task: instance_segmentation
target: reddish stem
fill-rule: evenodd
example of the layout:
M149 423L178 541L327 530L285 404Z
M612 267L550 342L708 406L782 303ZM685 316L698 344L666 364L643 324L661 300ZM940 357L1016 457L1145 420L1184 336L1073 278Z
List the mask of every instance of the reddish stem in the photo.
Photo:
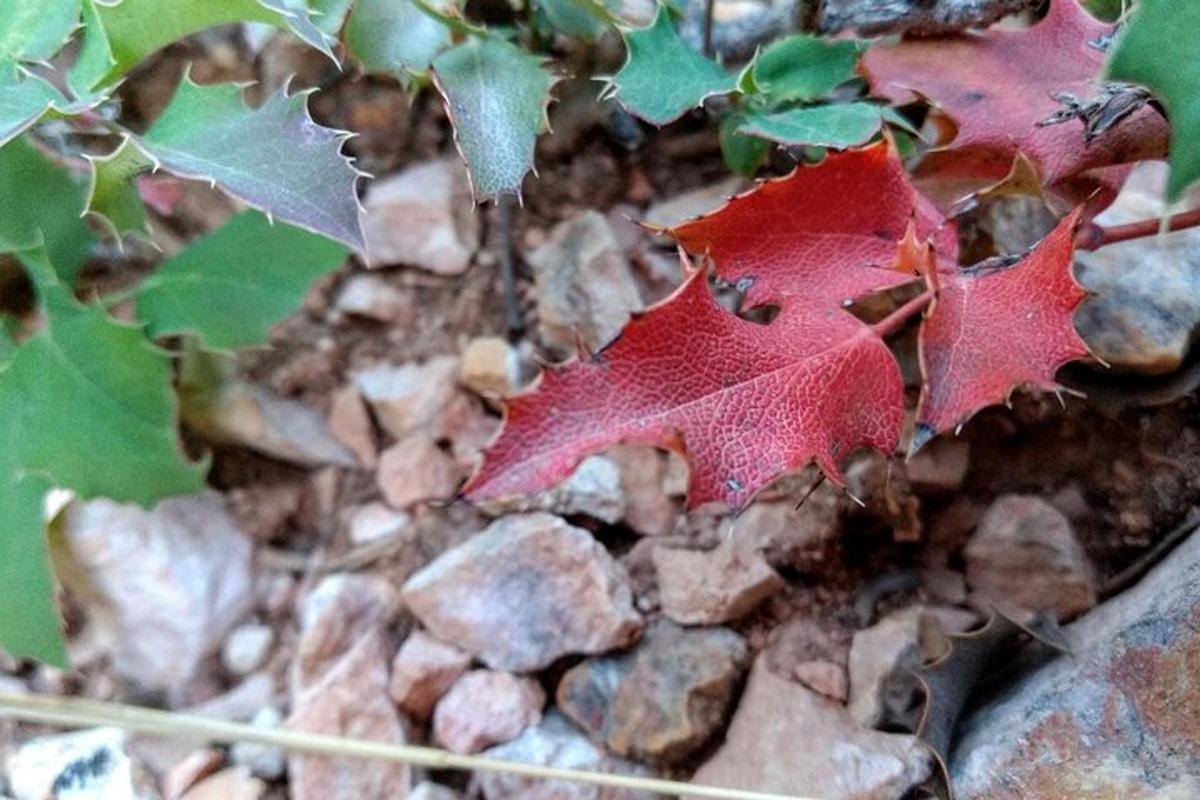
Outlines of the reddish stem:
M1080 250L1095 250L1110 244L1157 235L1161 231L1173 231L1200 226L1200 208L1172 216L1166 219L1156 218L1123 225L1105 227L1092 223L1083 224L1076 235L1076 247Z
M926 309L932 301L935 293L931 290L927 290L907 302L883 319L870 327L881 338L896 332L914 315Z

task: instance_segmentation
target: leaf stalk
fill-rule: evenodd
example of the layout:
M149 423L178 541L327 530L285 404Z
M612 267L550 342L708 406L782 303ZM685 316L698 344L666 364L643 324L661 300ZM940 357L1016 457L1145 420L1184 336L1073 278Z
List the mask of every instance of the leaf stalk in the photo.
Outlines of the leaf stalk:
M1200 226L1200 209L1196 209L1167 217L1150 219L1122 225L1106 226L1090 223L1081 226L1076 235L1076 248L1080 250L1093 251L1105 246L1121 242L1150 237L1163 233L1191 228Z

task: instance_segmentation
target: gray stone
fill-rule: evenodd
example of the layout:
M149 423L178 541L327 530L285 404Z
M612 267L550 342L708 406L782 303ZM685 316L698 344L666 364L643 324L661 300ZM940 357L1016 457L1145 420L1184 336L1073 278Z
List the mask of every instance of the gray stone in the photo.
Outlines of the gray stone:
M963 720L950 765L958 799L965 800L1074 800L1078 798L1120 798L1124 800L1181 800L1200 795L1200 537L1196 532L1133 588L1104 603L1064 629L1072 654L1057 658L1025 676Z
M751 183L740 176L732 176L714 184L688 191L650 206L643 217L642 222L649 226L667 229L716 210L723 205L733 196L746 189ZM674 242L668 237L661 237L661 242L674 248Z
M407 580L401 595L411 611L435 637L470 651L492 668L517 672L537 670L568 653L596 654L631 644L641 632L642 620L634 607L627 573L588 532L546 513L502 517L461 545L445 553Z
M116 728L102 728L34 739L24 744L7 758L6 766L9 786L16 800L84 800L88 798L103 798L107 800L135 800L131 761L125 752L126 734Z
M923 642L937 635L934 620L915 607L889 615L871 627L855 632L849 656L850 696L849 712L860 725L872 728L882 727L915 729L919 710L919 685L914 673L927 661Z

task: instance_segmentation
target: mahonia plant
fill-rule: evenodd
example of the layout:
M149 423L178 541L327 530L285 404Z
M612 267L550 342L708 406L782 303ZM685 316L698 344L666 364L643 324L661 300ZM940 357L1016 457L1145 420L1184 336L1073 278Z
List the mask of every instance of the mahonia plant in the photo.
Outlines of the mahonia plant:
M544 56L523 46L544 31L590 40L615 29L624 41L627 62L599 90L649 125L663 126L702 106L715 117L723 153L732 169L752 176L765 165L773 144L818 163L766 182L708 216L673 229L688 277L674 295L636 318L610 347L548 370L534 389L509 401L506 425L464 492L472 499L540 489L566 476L585 455L622 440L677 449L691 464L690 502L721 500L740 510L776 475L812 461L840 482L839 463L856 446L895 451L904 409L899 367L883 340L919 313L922 386L914 448L1024 385L1054 390L1056 368L1088 354L1070 319L1084 295L1071 276L1072 251L1134 234L1100 229L1090 218L1112 200L1134 161L1169 155L1171 200L1200 175L1200 147L1188 135L1200 120L1200 45L1172 29L1200 29L1200 6L1142 0L1123 34L1089 17L1076 0L1053 0L1047 17L1031 29L879 44L799 34L770 44L735 70L685 45L665 4L640 22L611 0L530 0L512 26L489 27L469 18L458 0L11 0L0 14L0 256L21 264L36 290L41 325L31 332L0 317L0 645L11 655L66 664L42 509L51 488L142 504L203 488L207 464L189 461L180 447L171 353L155 345L163 336L216 353L265 343L269 326L293 311L310 284L365 249L357 192L360 174L341 151L348 133L319 126L307 113L308 92L281 91L250 108L238 84L199 85L186 74L164 109L141 133L123 124L114 94L129 72L175 40L220 24L257 23L284 29L328 57L440 92L477 199L520 194L557 78ZM212 184L248 208L165 261L141 285L99 304L79 301L74 280L99 240L148 235L146 173L161 171ZM968 198L1006 191L1038 191L1064 218L1034 251L1017 258L960 268L953 212ZM694 256L744 293L749 305L780 308L771 324L752 323L718 305ZM907 173L895 143L914 149L914 116L892 106L928 105L944 136ZM872 324L851 313L868 294L918 287L893 313ZM62 130L100 134L102 152L68 152ZM135 323L117 321L106 306L131 298Z

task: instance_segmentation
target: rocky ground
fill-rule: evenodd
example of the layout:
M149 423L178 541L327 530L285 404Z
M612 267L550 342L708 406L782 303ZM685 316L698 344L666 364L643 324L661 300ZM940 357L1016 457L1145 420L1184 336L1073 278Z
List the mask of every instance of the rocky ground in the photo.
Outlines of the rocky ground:
M995 605L1018 617L1049 611L1066 621L1071 655L1040 664L1020 663L975 693L949 762L961 798L1190 798L1200 795L1200 540L1193 536L1169 555L1154 551L1200 498L1195 359L1187 353L1200 306L1200 239L1187 232L1081 256L1081 279L1101 295L1079 315L1080 329L1113 370L1077 369L1069 379L1092 399L1025 398L987 413L908 463L858 455L846 466L850 491L819 485L812 470L781 480L736 521L720 508L682 509L685 469L673 455L626 446L586 460L566 483L537 497L473 508L452 498L501 420L498 398L531 383L538 364L611 339L631 313L667 294L680 276L671 249L632 221L672 222L711 208L740 186L725 176L711 131L692 121L655 134L586 101L595 87L565 83L522 209L473 208L437 99L427 92L412 103L395 83L341 75L278 38L256 57L224 33L177 48L125 87L129 108L149 115L189 59L198 78L260 78L269 89L291 72L325 88L314 109L322 121L361 133L349 146L374 179L364 195L373 270L351 262L273 332L271 349L240 355L218 384L183 385L189 446L213 457L210 492L144 509L101 501L68 504L53 529L76 669L65 672L2 659L0 689L124 701L244 722L393 742L426 743L460 753L826 798L893 800L914 796L937 764L915 737L923 697L912 671L953 647L948 636L978 628ZM217 749L100 730L71 734L0 722L0 795L22 800L52 797L345 800L631 799L634 792L295 755L252 744ZM1008 202L983 209L965 235L974 251L1019 250L1045 231L1046 217L1029 204ZM185 185L175 216L155 221L163 243L219 224L234 207L204 187ZM1111 215L1152 216L1157 173L1139 175ZM130 281L129 262L94 266L97 286ZM500 268L512 257L518 286L506 300ZM912 337L898 346L916 395Z

